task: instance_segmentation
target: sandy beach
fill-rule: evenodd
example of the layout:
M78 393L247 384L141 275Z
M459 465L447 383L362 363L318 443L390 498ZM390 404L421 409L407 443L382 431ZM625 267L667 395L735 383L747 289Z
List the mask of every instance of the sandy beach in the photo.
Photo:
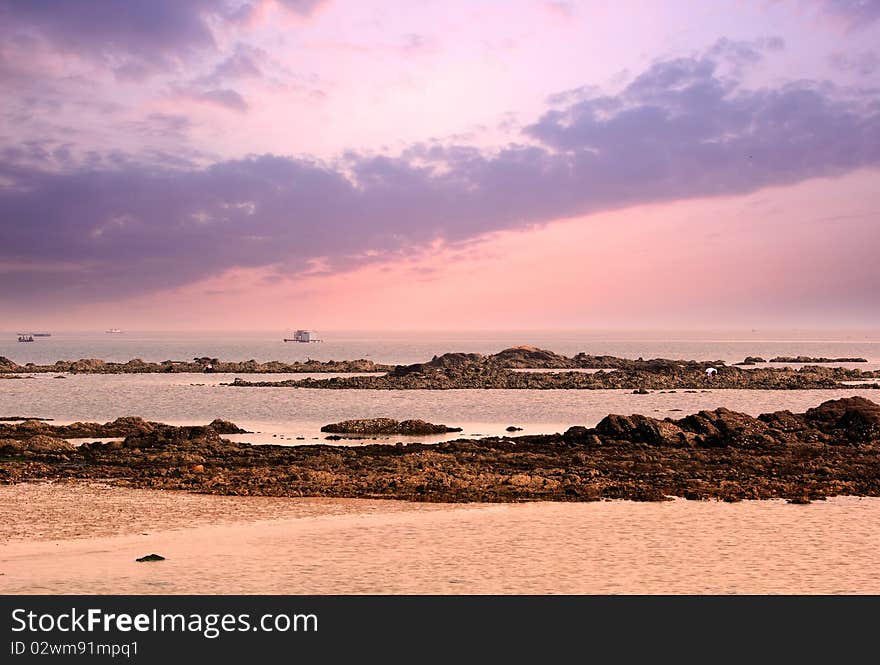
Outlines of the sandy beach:
M94 483L35 483L0 486L0 593L80 593L195 594L482 593L880 593L879 535L874 526L880 516L880 498L839 497L803 506L777 501L746 501L735 504L678 500L659 504L618 501L571 504L546 502L509 505L450 505L352 499L298 499L208 496L169 491L113 488ZM138 564L135 559L151 552L167 557L165 561Z

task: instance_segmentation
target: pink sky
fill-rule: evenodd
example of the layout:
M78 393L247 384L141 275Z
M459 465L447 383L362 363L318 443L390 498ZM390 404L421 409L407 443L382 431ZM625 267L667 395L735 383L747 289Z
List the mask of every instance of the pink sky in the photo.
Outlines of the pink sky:
M877 168L880 163L880 8L835 0L680 2L350 2L327 0L163 2L130 6L120 14L97 0L72 1L53 13L11 0L0 0L0 80L7 92L0 101L0 288L1 328L433 328L870 327L880 325L880 191Z

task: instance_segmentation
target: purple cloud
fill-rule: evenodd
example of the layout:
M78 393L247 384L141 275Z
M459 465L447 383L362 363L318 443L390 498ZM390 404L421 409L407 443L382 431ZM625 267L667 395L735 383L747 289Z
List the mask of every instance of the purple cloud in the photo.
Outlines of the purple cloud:
M211 73L205 80L213 83L233 79L260 78L262 74L261 61L267 59L267 54L262 50L239 43L232 54L217 65Z
M184 164L171 166L120 155L94 163L60 167L53 159L52 146L37 144L16 148L44 159L22 160L8 153L0 165L0 271L0 301L25 301L37 297L57 303L111 298L180 285L235 267L267 267L289 274L306 271L317 256L330 271L344 270L366 261L387 259L441 237L453 244L493 231L524 228L554 219L646 203L715 195L731 195L880 164L880 108L874 91L848 97L829 84L804 81L750 90L729 75L720 75L720 56L711 54L656 62L615 95L602 95L583 87L578 95L565 97L523 130L525 142L489 152L462 145L416 144L397 156L347 153L334 163L269 155L220 162L204 168ZM155 117L151 122L183 130L187 126L173 117Z
M834 52L829 57L829 62L831 66L840 71L847 72L855 72L862 76L868 76L873 74L880 69L880 57L874 51L865 51L860 53L851 55L841 52Z
M48 0L0 0L0 24L6 34L22 33L39 35L59 50L110 62L123 56L127 60L118 65L131 76L153 69L166 67L171 59L185 57L198 50L215 47L208 20L213 16L223 17L228 11L227 3L217 0L195 0L188 2L173 0L138 0L121 3L114 0L78 0L63 2Z
M880 1L876 0L820 0L824 11L828 14L843 20L849 29L857 29L862 28L880 19Z
M237 2L230 0L69 0L0 0L0 37L8 39L18 35L36 35L48 42L55 49L100 61L113 69L120 78L140 80L155 72L171 68L175 61L186 59L199 52L216 48L211 22L239 22L253 14L260 2ZM326 0L276 0L280 7L301 17L308 17L324 4Z
M242 113L247 111L249 107L247 103L240 93L232 89L224 89L218 88L202 90L195 89L179 88L177 93L189 99L199 102L211 104L225 109Z
M327 0L277 0L278 4L289 11L304 17L310 16L321 7L327 3Z

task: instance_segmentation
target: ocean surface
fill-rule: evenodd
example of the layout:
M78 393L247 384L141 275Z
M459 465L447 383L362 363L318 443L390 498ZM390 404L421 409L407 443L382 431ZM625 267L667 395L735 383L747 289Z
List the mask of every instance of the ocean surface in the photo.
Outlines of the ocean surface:
M0 331L0 354L19 363L49 364L61 359L97 358L121 363L136 357L146 361L183 360L206 356L232 361L282 361L371 359L377 362L396 364L423 362L435 355L450 352L494 353L514 345L528 344L567 355L583 352L633 358L663 357L681 359L740 361L748 354L768 358L781 355L801 355L835 357L863 357L880 364L880 331L658 331L514 331L436 332L318 331L322 343L284 343L283 338L292 336L290 331L218 332L151 332L125 331L121 333L48 331L53 336L36 338L34 343L17 343L17 334L43 330Z
M378 594L573 593L586 594L691 593L880 594L880 500L843 497L796 506L780 501L749 501L733 504L679 500L662 503L612 502L449 505L386 501L203 496L176 492L122 489L78 484L0 486L0 594L42 593L135 594ZM158 563L136 563L135 559L153 552L167 557Z

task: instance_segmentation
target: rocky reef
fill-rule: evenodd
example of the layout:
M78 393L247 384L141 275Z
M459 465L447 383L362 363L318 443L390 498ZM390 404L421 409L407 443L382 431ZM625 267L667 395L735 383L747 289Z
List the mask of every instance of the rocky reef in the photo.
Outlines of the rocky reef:
M836 495L880 496L880 406L860 397L828 401L803 413L780 411L755 417L721 408L665 421L639 415L609 415L593 428L575 426L560 434L449 441L438 444L340 446L320 445L298 446L251 445L224 440L213 424L202 427L176 427L152 423L125 436L124 441L87 443L75 448L62 439L69 430L42 423L43 429L28 436L29 428L16 425L17 438L0 437L0 482L71 479L96 479L132 487L188 490L210 494L389 498L422 501L512 501L535 500L587 501L603 499L661 500L671 497L729 500L783 498L799 503Z
M139 417L125 416L104 424L77 422L67 425L52 425L47 423L45 419L26 420L19 423L4 422L6 418L0 420L0 439L9 439L24 440L36 436L45 436L65 439L96 438L112 438L149 435L157 431L178 431L186 428L177 428L153 421L147 421ZM231 434L248 433L230 422L216 418L208 427L218 434Z
M415 419L400 421L388 418L374 418L370 419L354 419L326 425L321 427L321 431L329 433L366 435L371 434L402 435L423 435L442 434L462 431L461 428L429 423L422 420Z
M582 353L569 357L532 346L515 346L491 355L472 353L445 353L426 362L407 365L386 365L363 359L346 361L309 361L300 363L264 362L225 362L205 356L188 361L146 362L136 359L121 364L95 359L60 361L51 365L18 364L0 356L0 378L12 378L22 374L62 372L96 374L176 372L181 373L217 372L239 374L318 373L362 373L374 376L291 379L281 381L249 380L238 377L229 385L237 387L295 387L337 389L568 389L622 389L643 391L652 390L721 388L752 389L819 389L838 388L842 382L865 382L864 388L880 388L874 381L880 377L880 372L817 365L840 362L867 362L860 358L812 358L801 356L773 358L770 363L797 363L805 366L796 369L788 367L751 367L765 360L752 356L731 366L720 360L632 359ZM711 367L717 370L715 377L706 377L706 370ZM544 372L528 372L529 368Z
M839 363L867 363L868 359L857 357L827 358L823 357L795 356L779 356L768 360L772 363L796 363L800 364L811 363L816 364Z
M874 381L880 373L853 369L807 365L798 369L783 367L764 367L749 369L727 365L722 361L702 361L659 359L638 360L580 354L570 358L532 347L515 347L488 356L472 353L450 353L433 357L429 362L396 366L384 375L277 381L255 381L238 378L228 385L239 387L293 387L335 389L434 389L624 389L640 391L679 389L838 389L843 381L865 381L865 388L880 388ZM529 372L525 369L554 369L556 372ZM705 371L712 366L718 372L709 378ZM598 370L585 374L585 369Z
M763 363L767 362L764 358L757 356L747 356L744 360L733 364L735 365L746 366L750 366L754 365L758 363Z
M206 372L267 374L280 373L341 373L382 372L390 370L393 366L380 364L364 359L341 361L325 361L309 360L305 362L286 363L278 361L260 362L251 360L240 362L230 362L204 356L188 361L167 360L162 362L146 362L140 359L133 359L123 363L109 362L99 359L60 360L50 365L38 365L31 363L20 365L0 355L0 373L14 374L27 373L74 373L97 374L182 373L202 373Z

